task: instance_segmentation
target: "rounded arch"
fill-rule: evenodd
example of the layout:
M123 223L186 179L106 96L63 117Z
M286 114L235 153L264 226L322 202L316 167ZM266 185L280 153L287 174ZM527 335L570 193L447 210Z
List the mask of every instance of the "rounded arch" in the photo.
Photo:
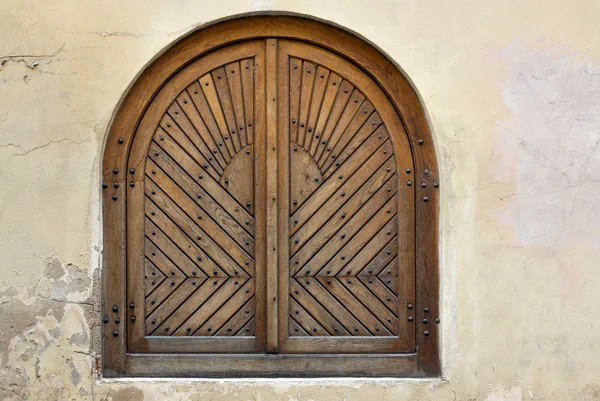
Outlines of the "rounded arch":
M404 73L381 51L357 35L337 26L304 16L275 14L234 17L203 26L171 44L140 73L121 100L111 121L102 160L104 246L103 259L103 303L104 315L121 314L135 307L126 300L127 261L126 244L127 235L126 208L127 191L143 181L143 166L132 165L129 156L137 135L153 135L152 131L139 130L139 125L145 112L167 81L202 56L227 45L255 39L278 38L298 40L322 47L344 58L369 75L385 93L401 118L412 153L414 171L405 170L415 182L415 240L416 290L415 304L407 304L406 308L414 310L416 322L439 321L438 222L439 205L438 186L438 170L433 139L424 108L417 93ZM436 325L416 326L418 353L414 358L420 374L432 375L440 372L438 329ZM112 324L105 324L104 337L104 355L105 375L117 375L126 372L126 337L119 334L119 327Z

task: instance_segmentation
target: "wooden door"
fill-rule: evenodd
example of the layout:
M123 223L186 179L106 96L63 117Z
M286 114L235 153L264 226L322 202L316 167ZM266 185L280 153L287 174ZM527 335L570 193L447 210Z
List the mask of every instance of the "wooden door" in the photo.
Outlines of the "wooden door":
M278 113L279 141L286 145L280 148L279 192L284 197L279 204L280 228L279 292L281 301L279 308L279 340L281 352L302 353L367 353L408 351L414 349L415 340L405 305L414 297L414 191L404 178L413 168L411 152L400 118L381 89L359 68L331 52L303 42L279 40L278 71L279 105Z
M301 41L266 39L229 45L199 58L172 77L153 98L136 131L153 133L149 144L136 135L129 162L131 174L143 175L143 190L128 195L127 292L136 316L128 330L128 350L139 353L388 353L414 351L415 335L405 305L414 299L415 283L414 237L414 190L408 178L414 166L407 137L397 112L379 86L357 66L330 51Z
M148 149L140 159L131 161L129 166L144 166L144 170L134 173L144 175L144 191L128 197L128 287L139 316L128 332L129 347L134 352L229 352L259 352L264 350L265 339L264 276L265 218L264 189L265 71L265 41L249 41L210 53L183 69L163 87L151 104L140 123L138 131L153 130L150 147L141 142L133 144L133 154L137 154L137 146Z

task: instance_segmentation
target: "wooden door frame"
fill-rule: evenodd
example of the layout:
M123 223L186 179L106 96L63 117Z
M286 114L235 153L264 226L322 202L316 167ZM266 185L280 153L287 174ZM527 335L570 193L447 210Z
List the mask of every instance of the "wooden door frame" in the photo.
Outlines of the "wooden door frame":
M380 51L356 35L336 26L304 16L276 13L265 15L245 15L205 25L170 45L139 74L120 101L111 122L103 154L101 190L103 225L102 335L103 371L105 377L134 376L182 377L189 376L215 377L332 376L379 376L424 377L440 375L439 344L439 260L438 237L439 213L438 170L432 134L419 96L406 76ZM281 38L303 41L323 47L353 62L375 80L387 95L401 117L410 141L415 171L406 171L406 177L415 186L415 230L416 294L415 303L405 306L414 311L417 351L411 354L345 355L216 355L131 354L127 352L126 339L127 324L135 313L135 306L126 298L126 194L144 180L142 174L132 174L127 163L136 130L144 112L163 84L179 70L206 53L228 44L246 40Z

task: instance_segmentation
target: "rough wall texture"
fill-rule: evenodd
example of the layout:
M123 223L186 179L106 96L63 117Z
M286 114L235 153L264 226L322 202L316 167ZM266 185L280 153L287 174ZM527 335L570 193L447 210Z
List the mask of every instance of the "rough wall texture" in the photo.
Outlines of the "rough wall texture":
M499 401L504 400L600 400L600 326L595 319L600 313L600 245L600 24L600 4L597 0L479 1L340 0L335 2L278 0L179 1L3 0L0 5L0 312L0 399L13 400L435 400ZM108 122L122 93L145 64L168 43L205 22L233 14L259 10L283 10L315 15L353 29L383 49L406 71L422 95L432 123L440 161L442 216L443 380L342 380L110 381L98 379L98 278L100 273L99 164Z

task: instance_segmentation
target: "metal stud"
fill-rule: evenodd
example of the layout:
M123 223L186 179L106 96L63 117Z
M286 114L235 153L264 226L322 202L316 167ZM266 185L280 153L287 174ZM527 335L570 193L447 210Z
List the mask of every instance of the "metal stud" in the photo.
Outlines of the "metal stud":
M250 207L251 206L251 202L248 201L246 204L247 207Z
M426 319L422 319L422 323L425 324L429 323L427 322L429 321L425 318Z
M409 316L408 319L408 321L412 322L414 319L412 316Z
M131 322L135 322L136 320L136 316L131 316L130 319Z
M109 322L108 316L107 318L106 315L103 319L103 323L105 324Z
M422 188L426 188L427 186L427 185L424 181L421 185Z
M409 187L412 186L412 181L408 181L407 183L407 187L408 185Z
M424 173L427 177L430 173L430 170L426 169L425 168Z
M113 169L113 174L116 174L114 175L118 174L118 171L120 171L116 168Z
M440 185L436 182L432 185L434 185L434 188L438 188L439 186Z
M425 307L424 310L425 313L427 313L431 310L427 307Z
M424 333L424 336L429 336L429 331L424 331L423 335Z
M426 195L424 198L423 196L423 201L426 202L428 202L429 199Z
M434 322L437 324L441 323L440 322L440 319L439 318L435 318Z
M226 178L224 182L226 183L224 184L229 184L229 180Z
M135 187L135 184L132 180L130 183L130 187L132 188Z
M114 313L115 312L118 312L119 309L117 305L114 305L112 309Z
M412 303L409 303L407 306L407 307L410 311L413 307Z
M116 323L114 324L120 324L120 318L116 317L118 318L115 318L114 322Z
M107 188L108 187L108 183L105 182L102 184L103 188Z
M293 204L296 205L297 205L298 201L297 203L297 200L293 200Z
M404 171L408 174L412 173L411 172L411 169L409 168L408 168Z
M423 139L419 139L418 142L419 145L422 145L424 143Z
M119 144L123 144L124 143L124 139L123 138L119 138L118 141Z
M117 330L114 330L113 332L113 336L116 337L118 337L119 334Z

